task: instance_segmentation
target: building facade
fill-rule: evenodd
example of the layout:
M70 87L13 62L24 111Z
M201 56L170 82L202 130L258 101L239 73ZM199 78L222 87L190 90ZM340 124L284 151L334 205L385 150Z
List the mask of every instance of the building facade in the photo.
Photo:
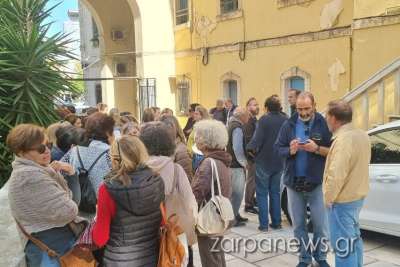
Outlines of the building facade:
M80 65L79 58L81 57L80 44L80 30L79 15L79 11L75 10L68 10L68 20L63 23L63 30L64 34L69 34L69 39L73 41L66 44L70 50L74 55L77 59L70 59L66 67L68 72L70 72L72 77L77 77L78 68L79 63Z
M79 12L80 34L80 41L81 61L83 76L86 80L85 83L85 105L94 106L103 101L102 96L102 89L101 80L95 80L101 78L101 64L99 34L97 26L89 10L83 2L79 2Z
M286 99L288 89L293 88L312 92L316 97L319 110L324 110L328 101L342 97L366 80L372 75L400 56L400 48L398 44L400 37L399 11L400 1L340 0L291 0L257 1L231 0L205 1L175 0L175 31L177 84L183 83L191 85L184 94L190 95L190 99L210 107L214 105L216 99L229 97L243 106L249 97L254 96L261 101L271 94L277 94ZM183 21L181 8L187 15ZM285 100L283 105L288 108Z
M312 92L316 96L318 109L322 111L330 100L344 97L400 56L400 0L274 0L270 1L214 0L203 1L193 0L129 0L104 1L82 0L88 7L98 26L101 58L101 76L108 79L101 82L103 100L113 106L136 113L145 107L154 105L173 108L178 115L184 115L190 102L198 102L207 107L213 107L217 98L230 98L239 105L244 105L248 98L254 96L261 102L270 95L277 94L286 99L288 89L293 88ZM399 100L395 98L384 104L396 111ZM288 104L284 101L285 110Z

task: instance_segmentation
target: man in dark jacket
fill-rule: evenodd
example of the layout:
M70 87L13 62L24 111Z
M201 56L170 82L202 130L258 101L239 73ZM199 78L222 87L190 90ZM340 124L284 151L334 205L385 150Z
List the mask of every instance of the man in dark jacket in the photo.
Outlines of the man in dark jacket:
M245 212L249 212L251 213L258 214L258 210L255 207L255 188L256 190L255 180L256 166L255 168L254 156L246 152L246 155L248 163L248 171L246 180L245 195ZM255 132L257 124L257 116L259 113L259 106L257 100L253 97L247 101L246 106L247 110L250 114L250 118L248 122L244 125L245 145L247 146L250 142Z
M189 117L187 122L183 130L184 134L186 138L186 140L188 139L191 132L192 132L195 121L194 118L194 114L196 107L200 105L201 104L196 103L192 103L191 105L190 103L189 113Z
M287 187L290 212L292 217L295 238L300 242L300 250L299 263L296 267L308 267L312 262L313 256L320 266L325 267L329 266L326 260L326 250L328 243L328 224L326 211L323 200L322 185L322 181L325 164L325 158L329 151L332 136L329 130L326 122L322 115L315 111L315 103L313 95L308 92L303 92L298 96L296 104L297 112L287 121L283 125L278 136L275 147L284 162L284 183ZM312 251L305 245L310 243L306 226L306 208L308 204L311 212L311 218L313 222L313 240L316 251Z
M301 91L294 89L290 89L288 92L288 102L290 106L290 116L293 116L296 112L296 104L297 98L301 92Z
M222 99L218 99L216 103L216 107L212 108L209 113L212 115L213 119L220 121L224 124L226 124L227 120L227 114L226 110L224 106L224 102Z
M280 184L282 173L282 161L274 151L274 145L280 129L283 123L286 121L287 117L280 112L281 108L280 100L275 96L270 96L265 102L265 108L267 113L260 118L255 134L253 138L247 147L248 150L252 151L256 155L255 159L256 167L256 187L257 201L259 209L259 231L268 231L268 210L270 213L272 222L269 226L275 229L281 229L281 223L280 190ZM268 202L272 206L268 208Z

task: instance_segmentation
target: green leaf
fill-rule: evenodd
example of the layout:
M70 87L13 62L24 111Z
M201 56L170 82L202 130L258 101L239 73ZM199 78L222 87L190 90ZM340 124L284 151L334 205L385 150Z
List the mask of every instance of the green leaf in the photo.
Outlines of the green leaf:
M49 0L0 0L0 186L8 178L12 156L5 146L5 139L10 129L19 123L35 123L46 127L58 119L55 110L58 96L65 92L69 92L73 94L78 94L81 85L65 80L69 76L64 67L69 59L77 58L68 46L71 42L71 36L59 32L49 37L49 28L52 24L50 16L52 11L61 1L56 5L49 8Z

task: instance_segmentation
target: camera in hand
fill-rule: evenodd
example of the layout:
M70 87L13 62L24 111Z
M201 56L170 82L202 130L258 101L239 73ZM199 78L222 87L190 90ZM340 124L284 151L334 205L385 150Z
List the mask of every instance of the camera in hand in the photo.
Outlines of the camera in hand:
M294 190L297 192L310 192L314 190L318 185L318 184L307 181L306 182L306 177L295 177L294 182Z

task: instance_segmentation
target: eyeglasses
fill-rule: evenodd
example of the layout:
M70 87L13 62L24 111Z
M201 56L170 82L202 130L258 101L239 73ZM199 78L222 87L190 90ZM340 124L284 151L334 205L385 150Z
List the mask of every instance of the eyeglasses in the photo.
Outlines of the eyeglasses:
M52 143L47 143L45 144L41 144L32 149L33 150L39 153L40 154L44 154L46 152L46 148L47 149L51 150L52 148Z

